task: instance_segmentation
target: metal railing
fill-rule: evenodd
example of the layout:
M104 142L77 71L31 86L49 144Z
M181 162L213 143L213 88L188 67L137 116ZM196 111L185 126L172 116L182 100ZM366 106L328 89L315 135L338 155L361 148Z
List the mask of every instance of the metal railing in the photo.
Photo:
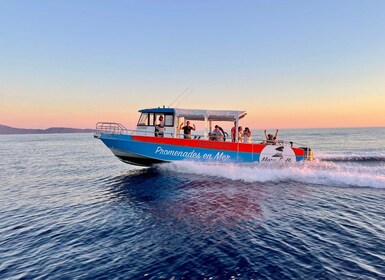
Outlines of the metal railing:
M111 134L128 134L127 131L128 131L123 125L119 123L109 122L98 122L96 125L96 134L104 133Z
M99 135L102 133L109 134L130 135L154 136L154 131L146 130L134 130L125 128L123 124L111 122L99 122L96 124L96 128L95 135ZM164 134L168 137L174 138L174 134L169 132L164 132Z

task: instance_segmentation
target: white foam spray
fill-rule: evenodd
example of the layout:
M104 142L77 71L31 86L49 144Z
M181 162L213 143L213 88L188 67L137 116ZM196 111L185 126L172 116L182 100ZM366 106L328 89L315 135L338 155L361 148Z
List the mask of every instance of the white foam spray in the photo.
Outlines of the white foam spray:
M385 166L380 165L376 166L355 165L350 163L338 164L331 162L318 160L311 162L282 164L272 163L238 164L212 164L192 162L176 162L162 165L158 168L162 171L171 172L169 171L184 173L211 176L222 177L231 180L242 180L246 182L258 182L281 181L290 180L307 183L335 186L366 187L385 188Z

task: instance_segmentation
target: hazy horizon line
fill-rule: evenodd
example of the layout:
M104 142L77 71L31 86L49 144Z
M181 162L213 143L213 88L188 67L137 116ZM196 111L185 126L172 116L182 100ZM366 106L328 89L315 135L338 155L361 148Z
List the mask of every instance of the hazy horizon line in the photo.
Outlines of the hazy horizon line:
M375 128L385 128L385 124L384 126L357 126L337 127L299 127L279 128L249 128L252 130L272 130L276 129L281 130L293 130L297 129L301 130L312 129L354 129ZM0 123L0 125L5 126L12 128L19 129L27 129L46 130L52 128L61 128L82 129L87 129L96 130L95 126L91 128L90 127L86 127L66 126L51 126L44 128L40 128L32 127L34 128L28 127L17 127L5 124Z

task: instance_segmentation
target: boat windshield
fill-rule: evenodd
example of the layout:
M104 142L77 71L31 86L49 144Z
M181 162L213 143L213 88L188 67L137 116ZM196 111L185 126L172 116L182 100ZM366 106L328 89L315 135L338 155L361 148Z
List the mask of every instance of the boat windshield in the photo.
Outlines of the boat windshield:
M140 116L140 117L137 124L139 126L147 126L149 122L148 113L142 113Z
M165 126L172 127L174 124L174 116L173 114L153 113L141 113L141 114L138 121L137 126L154 126L158 120L160 116L163 116L165 121Z

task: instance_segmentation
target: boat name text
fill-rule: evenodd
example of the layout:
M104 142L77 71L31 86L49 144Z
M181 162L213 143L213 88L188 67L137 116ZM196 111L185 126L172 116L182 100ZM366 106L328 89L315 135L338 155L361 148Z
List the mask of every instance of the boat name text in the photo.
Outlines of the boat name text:
M191 152L183 151L171 150L163 149L162 147L158 146L156 149L155 154L157 154L167 156L181 157L185 158L200 159L208 160L221 161L230 161L231 157L228 155L222 152L217 152L215 155L211 153L205 153L201 155L201 153L194 150L190 151Z
M285 158L285 160L282 156L282 158L273 158L264 156L263 158L262 156L261 162L264 162L279 161L292 162L292 159L290 158Z

